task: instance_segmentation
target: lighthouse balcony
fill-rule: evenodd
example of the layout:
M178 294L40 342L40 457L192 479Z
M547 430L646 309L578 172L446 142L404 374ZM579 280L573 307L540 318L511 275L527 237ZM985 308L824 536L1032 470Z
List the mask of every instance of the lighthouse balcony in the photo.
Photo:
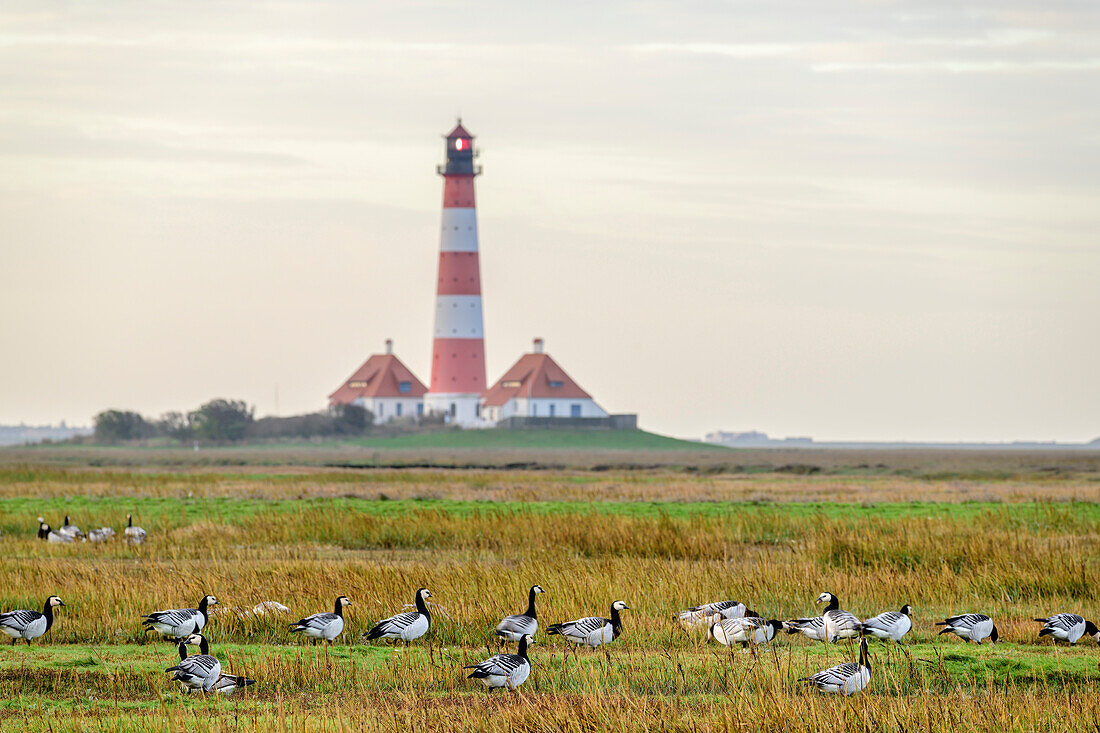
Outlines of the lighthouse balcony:
M482 174L482 166L478 165L474 165L469 161L451 161L444 165L437 166L437 173L440 175L465 175L476 176Z

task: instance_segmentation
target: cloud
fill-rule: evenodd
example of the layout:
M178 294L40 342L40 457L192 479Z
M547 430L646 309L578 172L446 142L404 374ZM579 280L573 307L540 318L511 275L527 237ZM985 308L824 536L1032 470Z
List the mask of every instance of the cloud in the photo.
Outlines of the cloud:
M978 74L1001 73L1038 72L1054 71L1061 72L1086 72L1100 70L1100 57L1072 60L1045 60L1023 61L1001 60L946 60L903 62L840 62L811 64L811 70L818 73L835 73L872 72Z

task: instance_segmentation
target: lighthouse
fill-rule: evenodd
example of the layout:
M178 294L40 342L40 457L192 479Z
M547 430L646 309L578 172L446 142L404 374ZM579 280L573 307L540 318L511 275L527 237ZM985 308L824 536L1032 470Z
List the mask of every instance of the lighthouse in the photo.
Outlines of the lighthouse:
M436 170L444 179L442 220L436 298L430 388L424 399L424 412L446 415L451 422L470 427L481 425L480 400L487 387L485 360L477 226L474 187L474 178L482 171L474 163L473 136L464 128L459 118L457 126L446 136L446 162Z

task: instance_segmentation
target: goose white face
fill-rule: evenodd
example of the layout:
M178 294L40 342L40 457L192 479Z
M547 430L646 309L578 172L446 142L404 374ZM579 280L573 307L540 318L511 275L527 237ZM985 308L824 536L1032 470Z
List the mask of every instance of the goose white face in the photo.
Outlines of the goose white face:
M528 646L536 644L536 641L533 635L524 635L523 639L525 639Z
M539 585L535 585L532 589L536 594L540 594L546 592Z
M192 634L186 638L185 642L188 644L201 644L203 637L199 634Z
M909 615L911 615L911 607L907 604L900 609L902 614Z
M216 597L212 595L206 595L205 599L208 605L215 605L219 603Z
M629 607L622 601L616 601L612 604L612 608L618 611L629 610Z
M816 600L815 603L828 603L832 601L833 597L832 593L826 592L822 592Z
M420 590L420 595L421 599L431 598L432 596L431 592L427 588Z
M339 606L346 606L351 605L351 601L345 596L341 596L338 600Z
M57 596L51 596L48 600L50 606L52 607L65 606L64 602Z

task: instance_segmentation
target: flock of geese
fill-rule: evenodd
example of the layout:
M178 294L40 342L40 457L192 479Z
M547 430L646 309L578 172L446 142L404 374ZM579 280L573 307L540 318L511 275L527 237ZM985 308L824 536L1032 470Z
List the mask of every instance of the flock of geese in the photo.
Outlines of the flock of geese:
M682 625L707 631L708 638L730 647L767 644L782 630L829 644L859 637L859 661L836 665L799 680L827 693L850 695L863 690L870 682L872 669L867 646L867 636L900 643L913 627L910 605L863 620L842 608L835 594L823 592L815 602L824 605L822 616L784 620L769 619L747 608L744 603L730 600L694 606L678 614ZM256 682L246 676L223 673L220 661L209 652L208 640L200 632L208 624L210 607L218 603L216 596L206 594L194 608L158 611L142 616L142 627L178 642L179 662L166 670L188 692L231 694ZM467 677L482 681L490 690L504 688L514 692L527 680L532 670L528 650L539 629L535 598L545 591L537 584L530 588L526 611L504 617L492 632L500 643L518 643L517 653L501 653L463 669L472 670ZM614 641L623 633L622 612L630 609L622 600L612 602L609 617L587 617L547 626L547 635L560 635L576 645L595 649ZM428 600L433 596L427 588L418 588L414 594L413 611L401 612L377 622L366 635L367 640L383 639L408 644L426 635L433 623ZM13 646L21 637L27 644L46 633L54 624L54 608L65 605L57 595L47 598L42 612L21 609L0 614L0 630L12 637ZM288 632L329 644L345 630L344 608L352 602L342 594L335 601L333 611L315 613L291 624ZM1100 643L1100 628L1077 614L1061 613L1034 620L1043 624L1038 636L1074 644L1087 634ZM966 613L936 622L941 634L952 633L969 642L996 644L998 629L988 614ZM199 655L188 655L188 645L199 647Z
M62 526L55 530L41 516L37 518L39 528L37 533L38 538L51 543L72 543L78 541L98 543L108 541L114 538L116 533L113 528L105 526L92 529L85 533L78 527L71 524L70 516L66 515ZM130 544L142 544L146 538L146 533L143 528L133 526L132 515L127 514L127 527L123 530L123 540Z

